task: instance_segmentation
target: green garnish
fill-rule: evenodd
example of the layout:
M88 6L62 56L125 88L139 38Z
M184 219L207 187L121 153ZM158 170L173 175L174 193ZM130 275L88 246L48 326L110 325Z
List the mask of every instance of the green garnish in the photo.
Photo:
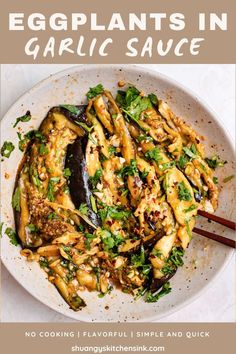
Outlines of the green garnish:
M184 250L181 248L173 247L173 248L170 255L165 262L161 270L161 271L164 275L168 275L173 273L179 267L183 266L184 262L183 263Z
M47 193L47 197L49 200L49 201L53 202L55 200L54 193L54 188L55 184L59 182L60 181L60 177L53 177L51 178L50 179L48 185Z
M31 117L31 115L30 111L28 111L25 113L26 114L22 116L17 118L16 121L13 126L15 128L19 122L26 122L30 121Z
M20 196L21 190L20 192L20 187L17 187L15 190L15 191L12 197L12 206L16 211L20 212Z
M214 184L218 184L218 179L215 175L213 178L213 180Z
M190 148L186 147L183 147L183 152L184 150L185 154L191 158L196 159L197 157L197 150L194 144L192 144Z
M112 155L116 153L116 147L112 146L111 147L110 145L108 149L110 154Z
M12 142L7 141L6 140L1 148L1 155L4 157L9 158L11 154L15 148L15 147Z
M190 212L196 209L198 207L196 205L192 204L190 207L184 210L185 213Z
M88 233L85 233L84 235L86 239L85 240L85 245L87 250L90 250L91 249L91 245L90 244L93 239L97 237L96 235Z
M132 158L130 165L124 167L120 170L114 172L119 176L117 177L123 177L123 178L127 176L134 176L138 174L138 172L136 160L133 160Z
M59 106L67 110L71 113L75 115L79 115L81 113L81 109L80 108L75 106L76 105L64 104Z
M89 182L91 185L92 189L95 189L98 183L99 182L102 175L102 171L101 169L97 169L94 175L94 176L89 178Z
M89 208L88 207L86 203L81 203L79 209L78 209L81 214L83 215L87 215L88 213Z
M152 93L148 95L148 97L153 105L156 106L158 106L159 102L157 96L154 94Z
M131 214L131 212L129 211L127 211L119 207L113 206L105 206L105 207L98 210L98 213L103 222L104 221L109 218L116 220L123 220L128 218Z
M235 176L233 175L229 175L231 176L226 177L223 179L223 183L226 183L232 180Z
M44 155L48 154L49 150L48 149L44 143L41 143L39 146L39 153L40 155Z
M27 225L27 228L30 233L35 233L39 231L38 228L33 224L31 223Z
M89 100L95 97L100 94L102 94L104 90L104 88L102 84L98 84L97 86L90 88L86 95L87 99Z
M17 246L19 244L16 233L12 228L8 227L7 229L6 227L5 234L9 237L11 244L13 244L15 246Z
M145 135L141 135L136 138L138 142L147 141L151 142L152 140L153 142L153 138L150 136Z
M59 219L59 217L55 212L51 212L48 216L48 219L51 220L55 219Z
M223 167L227 162L228 161L224 161L220 160L219 156L215 155L210 158L205 158L205 160L209 167L214 170L218 167Z
M120 244L124 242L124 241L123 237L118 234L119 235L115 235L108 231L109 230L102 229L100 232L100 234L102 241L104 245L104 249L106 250L110 250L115 247L119 246Z
M145 301L146 302L151 303L156 302L162 297L170 293L172 289L171 290L170 283L168 282L164 284L162 288L157 294L153 294L149 291L147 294Z
M77 121L74 122L83 128L83 129L89 133L91 133L92 129L93 131L94 126L89 127L86 123L81 122Z
M184 169L185 167L185 166L189 160L188 159L186 155L181 155L178 161L178 164L181 169Z
M178 192L178 196L179 200L190 201L192 200L192 197L190 192L185 185L184 182L180 182L180 184L179 182L177 186Z
M150 150L145 153L145 156L147 159L156 161L158 163L161 159L162 161L162 156L160 154L160 149L157 147L153 148L155 149Z
M93 213L97 213L98 212L97 208L96 201L93 195L92 196L91 194L90 199L92 210L95 212Z
M163 255L161 251L157 249L154 248L151 253L152 254L156 257L161 258L162 254Z
M176 165L176 161L169 161L171 162L164 163L160 165L159 166L160 170L164 171L170 168L171 168Z
M39 258L39 263L40 267L44 268L48 268L49 266L49 264L48 259L42 256Z
M65 168L63 172L63 174L65 178L69 178L71 175L71 170L69 168Z
M145 263L145 253L143 245L142 245L140 249L140 254L135 254L131 256L131 262L133 265L133 266L137 268L143 266Z

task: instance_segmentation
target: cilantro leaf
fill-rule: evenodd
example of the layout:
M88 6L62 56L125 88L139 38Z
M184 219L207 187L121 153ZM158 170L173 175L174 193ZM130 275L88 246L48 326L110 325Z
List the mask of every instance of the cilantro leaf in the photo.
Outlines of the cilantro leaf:
M123 178L127 176L134 176L138 174L138 170L136 160L133 160L132 158L130 165L123 167L122 169L115 172L119 177L123 177Z
M16 121L13 126L15 128L19 122L26 122L30 121L31 117L31 115L30 111L28 111L25 113L26 114L22 116L17 118Z
M60 181L60 177L53 177L51 178L50 179L48 185L47 193L47 197L49 200L49 201L53 202L55 200L54 193L54 185Z
M58 106L60 106L60 107L65 109L69 111L71 113L75 115L79 115L81 113L81 109L78 107L74 105L68 104L63 104Z
M87 99L89 100L93 98L102 93L103 93L104 89L103 85L102 84L98 84L97 86L90 88L86 95Z
M205 160L209 167L214 170L218 167L223 167L226 163L226 161L224 161L220 160L219 156L215 155L213 157L209 158L205 158Z
M20 196L21 190L20 192L20 187L17 187L15 190L15 191L12 197L12 206L16 211L20 212Z
M197 152L196 148L194 144L192 144L190 148L186 147L183 147L183 152L184 150L185 154L191 158L195 158L193 159L197 158Z
M16 246L19 244L16 233L12 228L8 227L7 229L6 227L5 233L9 238L11 243Z
M170 293L172 289L171 290L170 283L168 282L164 284L162 288L158 293L154 294L153 294L149 291L147 294L145 301L146 302L151 303L156 302L162 297Z
M148 97L153 105L156 106L158 106L159 102L157 96L154 94L152 93L148 95Z
M95 189L98 183L99 182L102 175L102 171L101 169L97 169L94 175L95 176L93 176L89 178L89 182L93 190L94 189Z
M155 149L149 150L145 153L145 156L147 159L156 161L158 163L161 159L162 161L162 158L160 154L160 149L157 147L153 148Z
M79 212L83 215L87 215L88 213L89 208L88 207L86 203L81 203L79 208Z
M177 185L178 192L178 196L179 200L188 201L192 200L192 197L190 192L186 187L184 183L185 182L179 182Z
M71 176L71 172L70 168L65 168L63 172L63 174L65 178L69 178Z
M4 157L9 158L12 152L15 148L15 147L12 142L7 141L6 140L1 148L1 155Z

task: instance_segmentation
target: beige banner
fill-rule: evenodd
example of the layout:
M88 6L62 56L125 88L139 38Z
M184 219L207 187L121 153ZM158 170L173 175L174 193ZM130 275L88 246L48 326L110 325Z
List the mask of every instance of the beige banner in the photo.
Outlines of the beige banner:
M229 0L168 0L162 1L154 0L142 1L144 0L129 1L125 0L115 1L102 0L98 1L90 0L83 1L79 0L49 0L45 1L9 0L1 3L1 55L1 63L123 63L234 63L236 55L234 42L236 34L235 17L235 0ZM63 22L67 21L67 30L52 30L49 23L50 16L56 13L63 13ZM146 23L146 29L129 30L129 13L135 13L139 18L141 13L145 13L141 23ZM118 24L121 29L108 30L111 19L113 13L120 13L126 30L122 30L122 24ZM15 16L14 25L16 29L23 25L24 30L9 30L9 13L21 13L20 18ZM80 24L77 30L72 30L71 13L83 13L82 17L77 18ZM183 23L179 17L170 17L177 13L184 14L185 29L180 30ZM201 18L201 28L205 22L205 30L199 31L199 13L205 14L205 21ZM219 22L216 18L221 19L227 15L227 21L214 29L214 24ZM150 17L150 13L154 14L165 14L163 18L154 20L155 15ZM26 46L28 42L29 51L35 53L35 61L32 55L26 55ZM39 18L28 18L33 13L40 13ZM91 21L93 25L99 26L100 30L91 30ZM45 18L45 31L39 29L43 22ZM133 49L127 49L127 42L132 39L130 45ZM59 52L67 45L70 51ZM106 56L99 55L103 50L105 45ZM92 20L91 13L95 13L98 17ZM32 25L38 30L29 29ZM132 53L137 56L130 56L126 53ZM57 18L56 25L61 21ZM32 40L31 45L28 40ZM65 44L60 47L61 43Z
M86 324L82 323L78 324L73 323L61 324L29 324L1 324L1 348L4 348L4 353L11 354L22 352L25 354L46 354L51 353L64 354L76 352L81 353L85 352L90 353L116 353L118 352L143 353L163 352L169 354L181 353L182 354L190 354L209 353L220 354L225 353L230 354L235 352L234 344L235 328L233 324L144 324L141 323L137 324L116 324Z

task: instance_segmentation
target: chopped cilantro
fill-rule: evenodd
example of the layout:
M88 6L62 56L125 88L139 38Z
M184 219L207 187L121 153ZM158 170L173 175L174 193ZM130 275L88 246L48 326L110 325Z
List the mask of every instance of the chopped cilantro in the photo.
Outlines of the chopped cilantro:
M190 148L186 147L183 147L183 152L184 150L185 154L191 158L195 158L193 159L197 158L197 152L196 148L194 144L192 144Z
M5 233L9 238L11 243L16 246L19 244L16 233L12 228L8 227L7 229L6 227Z
M75 115L79 115L81 113L81 109L78 107L74 105L66 104L61 105L59 106L67 110L71 113Z
M55 219L59 219L59 217L55 212L51 212L48 216L48 219L51 220Z
M49 266L49 264L48 259L42 256L39 258L39 261L40 267L44 268L48 268Z
M17 187L14 192L13 196L12 197L12 206L15 210L19 212L20 210L20 196L21 194L20 187Z
M160 165L159 166L160 170L164 171L170 168L171 168L176 165L176 162L174 161L169 161L171 162L164 163Z
M93 213L97 213L98 212L97 208L96 201L93 195L92 196L91 194L90 199L92 210L95 212Z
M151 303L156 302L162 297L170 293L171 291L170 283L168 282L164 284L162 288L158 293L154 294L153 295L151 291L148 292L146 297L145 302Z
M146 158L150 160L155 160L153 161L160 162L158 161L162 160L162 158L160 154L160 149L157 147L153 148L155 149L149 150L145 153Z
M83 215L87 215L88 213L89 208L88 207L86 203L81 203L79 208L79 212Z
M49 200L49 201L53 202L55 200L54 193L54 185L60 181L60 177L53 177L51 178L50 179L48 185L47 193L47 197Z
M116 247L121 244L124 240L123 237L118 234L119 235L115 235L108 231L109 230L102 229L100 232L100 234L102 241L104 245L104 249L106 250L110 250L115 247Z
M46 143L41 143L39 146L39 153L40 155L44 155L48 154L49 151L45 144Z
M11 154L15 148L15 147L12 142L7 141L6 140L1 148L1 155L4 157L9 158Z
M38 232L38 228L33 224L31 223L27 225L27 228L30 233L34 233Z
M215 175L213 178L213 180L214 184L218 184L218 179Z
M219 157L220 156L214 155L213 157L209 158L205 158L205 160L209 167L214 170L218 167L222 167L228 162L226 161L221 161Z
M196 209L197 207L197 206L193 204L188 208L183 211L186 213L187 213L192 211Z
M148 97L153 105L156 106L158 106L158 102L159 104L157 96L154 94L152 93L148 95Z
M19 122L26 122L30 121L31 117L31 115L30 111L28 111L25 113L26 114L22 116L17 118L16 121L13 126L15 128Z
M188 159L186 155L182 155L179 157L178 164L181 169L184 169L185 167L185 166L189 160Z
M138 172L136 160L133 160L132 158L130 165L124 167L120 170L116 171L116 173L119 177L123 177L123 178L127 176L134 176L138 174Z
M91 185L92 189L95 189L98 183L99 182L102 175L102 171L101 169L97 169L94 175L95 176L93 176L89 178L89 182Z
M91 133L92 129L93 131L94 126L89 127L86 123L81 122L77 121L75 121L75 123L82 127L86 132Z
M109 146L109 153L112 155L116 153L116 147L112 146Z
M131 213L130 211L127 211L119 207L113 206L105 206L105 207L98 210L98 213L102 220L103 221L104 221L109 218L116 220L123 220L129 217Z
M192 197L190 192L186 187L184 183L185 182L180 182L180 184L179 182L177 186L178 192L178 196L179 200L189 201L192 200Z
M90 88L86 95L87 99L89 100L95 97L100 94L102 94L104 90L104 88L102 84L98 84L97 86Z
M71 170L69 168L65 168L63 172L63 174L65 178L69 178L71 175Z

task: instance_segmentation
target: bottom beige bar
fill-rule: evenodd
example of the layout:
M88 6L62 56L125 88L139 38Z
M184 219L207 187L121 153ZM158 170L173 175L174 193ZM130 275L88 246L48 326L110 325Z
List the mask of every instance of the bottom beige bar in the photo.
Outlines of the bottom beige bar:
M235 324L225 323L210 324L202 323L195 324L161 323L95 323L69 323L65 324L33 323L19 323L17 324L1 323L1 346L3 354L13 354L23 352L26 354L46 354L55 353L59 354L76 353L154 353L163 352L169 354L175 353L188 354L206 354L210 353L219 354L228 354L235 353L234 349Z

